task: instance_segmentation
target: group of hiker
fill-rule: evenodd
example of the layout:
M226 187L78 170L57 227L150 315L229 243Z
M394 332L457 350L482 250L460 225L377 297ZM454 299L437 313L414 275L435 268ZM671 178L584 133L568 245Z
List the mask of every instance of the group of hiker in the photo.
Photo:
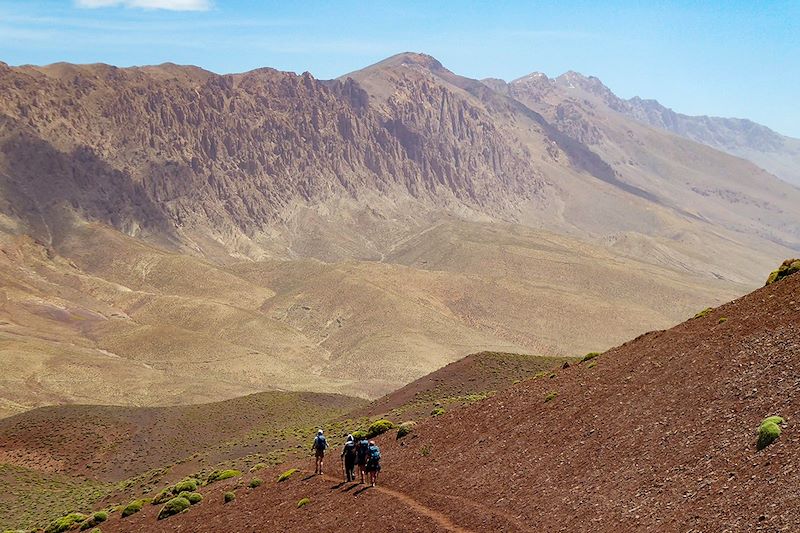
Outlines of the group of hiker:
M366 473L372 486L376 486L378 475L381 470L380 461L381 457L380 450L373 440L368 440L365 436L357 440L351 433L346 438L341 454L341 459L346 482L356 481L356 466L360 474L360 483L364 483ZM323 464L326 451L329 447L323 430L319 429L312 446L315 456L315 474L323 475Z

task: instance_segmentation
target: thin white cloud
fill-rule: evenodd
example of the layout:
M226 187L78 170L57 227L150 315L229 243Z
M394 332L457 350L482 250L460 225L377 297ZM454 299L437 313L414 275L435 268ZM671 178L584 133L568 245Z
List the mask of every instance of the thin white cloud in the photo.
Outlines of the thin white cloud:
M76 6L84 8L123 7L149 9L159 9L177 11L205 11L211 9L212 5L211 0L75 0Z

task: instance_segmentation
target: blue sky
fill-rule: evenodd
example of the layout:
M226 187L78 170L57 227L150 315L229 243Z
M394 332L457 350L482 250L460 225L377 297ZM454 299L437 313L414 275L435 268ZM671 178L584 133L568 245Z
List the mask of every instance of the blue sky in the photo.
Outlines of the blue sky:
M468 76L513 79L538 70L552 77L570 69L600 77L618 96L655 98L679 112L752 118L785 134L800 138L800 0L653 1L389 1L295 2L228 0L0 0L0 59L10 64L44 64L58 61L111 63L122 66L171 62L198 65L222 74L266 66L298 72L309 71L319 78L335 77L404 50L430 53L453 71Z

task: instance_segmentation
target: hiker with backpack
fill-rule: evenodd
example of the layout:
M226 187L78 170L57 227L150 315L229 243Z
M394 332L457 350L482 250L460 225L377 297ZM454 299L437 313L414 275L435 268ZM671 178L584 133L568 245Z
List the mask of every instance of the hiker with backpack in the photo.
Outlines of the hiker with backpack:
M369 447L369 443L366 437L362 437L357 443L356 448L356 461L360 474L360 483L364 485L364 481L366 469L366 465L368 461Z
M380 462L381 456L379 447L376 445L374 440L370 440L368 448L368 457L365 469L370 475L371 486L375 488L377 481L378 475L381 469Z
M355 480L355 473L354 471L357 457L356 444L353 435L347 435L346 441L343 448L341 456L345 473L346 482L350 482Z
M319 429L312 445L312 449L315 453L315 474L322 475L323 473L323 465L324 455L328 445L322 429Z

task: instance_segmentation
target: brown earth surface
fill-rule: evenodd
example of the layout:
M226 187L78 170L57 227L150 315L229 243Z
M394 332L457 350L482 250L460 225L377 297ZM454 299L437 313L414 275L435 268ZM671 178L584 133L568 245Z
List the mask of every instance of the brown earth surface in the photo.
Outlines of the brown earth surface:
M800 527L800 516L794 503L800 494L797 419L800 400L797 396L800 354L800 276L793 275L671 329L645 334L593 359L556 372L555 376L530 379L488 398L421 423L412 434L396 442L392 433L379 438L384 458L379 490L365 490L327 478L297 476L282 484L268 480L226 507L221 502L222 486L210 488L205 502L184 514L161 521L154 521L155 508L125 520L111 519L103 531L261 531L265 530L306 531L311 527L341 532L356 527L379 531L587 531L792 531ZM764 417L778 414L787 420L779 440L759 452L756 448L756 431ZM309 496L310 504L298 510L297 500Z

